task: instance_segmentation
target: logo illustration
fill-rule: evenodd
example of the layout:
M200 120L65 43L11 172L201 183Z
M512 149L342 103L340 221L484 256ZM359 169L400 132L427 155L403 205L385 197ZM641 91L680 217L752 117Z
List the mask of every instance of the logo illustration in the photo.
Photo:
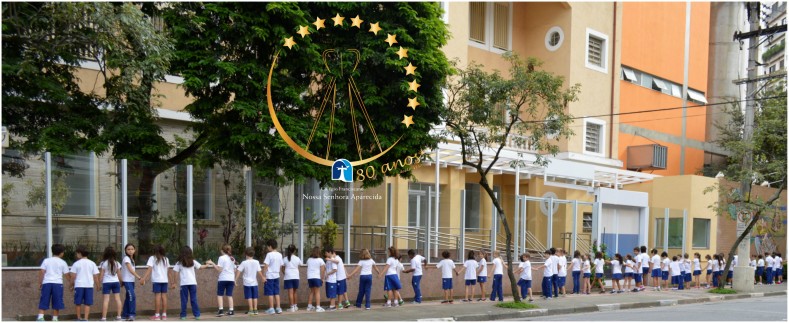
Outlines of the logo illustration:
M349 161L345 159L340 159L335 161L332 167L332 180L339 180L345 182L353 182L353 167Z
M321 56L324 70L305 71L319 75L321 96L320 106L313 107L311 112L314 122L308 138L300 138L302 144L297 143L285 130L275 112L272 96L272 76L282 51L297 52L299 44L293 37L285 37L283 41L283 48L276 52L273 58L268 76L266 89L268 109L274 127L285 143L299 155L315 163L332 167L332 179L351 182L352 166L359 166L378 159L397 145L402 138L402 135L387 147L387 143L382 144L376 131L376 125L363 99L363 94L353 76L365 77L356 69L360 62L360 49L352 48L332 48L324 49ZM408 85L407 95L397 102L392 111L414 112L420 104L421 98L417 95L419 86L415 72L417 68L408 57L408 49L399 46L399 51L386 50L386 54L395 56L402 66L405 80ZM357 16L349 19L351 27L339 13L333 19L335 28L328 27L325 19L317 18L311 26L299 26L297 34L301 35L299 41L307 41L310 34L329 33L333 30L352 30L355 26L361 33L364 20ZM355 157L337 156L332 156L332 134L338 135L351 133L356 142L338 143L355 149L357 153ZM377 23L367 23L370 32L390 47L397 42L397 34L377 34L384 30ZM403 115L402 123L407 129L415 123L413 113ZM314 148L319 137L326 141L325 147ZM329 132L316 134L317 130L327 128ZM319 122L325 124L328 118L328 126L319 127ZM394 128L385 125L385 130ZM339 121L335 127L335 118ZM337 129L341 123L343 129ZM359 44L348 44L353 47ZM346 167L341 171L338 167ZM353 66L344 69L343 66ZM342 157L349 159L336 159Z

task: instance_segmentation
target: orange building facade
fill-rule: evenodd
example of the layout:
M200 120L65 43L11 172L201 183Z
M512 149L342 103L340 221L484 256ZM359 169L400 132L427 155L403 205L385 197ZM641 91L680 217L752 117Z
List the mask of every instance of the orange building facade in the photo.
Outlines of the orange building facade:
M620 109L619 124L612 127L618 130L618 154L615 158L621 160L625 168L665 176L699 173L705 164L705 150L715 149L705 142L706 120L707 116L705 108L707 88L710 16L710 3L696 2L647 3L625 2L622 6L622 27L620 89ZM642 150L635 154L634 147L655 144L666 147L662 152L665 156L655 156L655 160L662 160L663 163L636 163L636 158L651 160ZM647 151L650 155L654 150L650 147ZM629 163L628 149L632 149Z

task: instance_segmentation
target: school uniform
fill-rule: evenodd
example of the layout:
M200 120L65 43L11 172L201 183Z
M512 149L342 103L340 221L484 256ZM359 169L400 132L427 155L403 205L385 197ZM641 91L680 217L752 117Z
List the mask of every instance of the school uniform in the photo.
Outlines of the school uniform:
M544 265L543 274L543 278L541 286L543 297L546 297L548 299L552 298L552 291L551 293L552 283L553 271L555 268L556 263L553 263L552 257L548 257L545 261Z
M39 310L47 310L51 307L55 310L61 310L65 308L63 298L63 276L70 271L66 262L61 258L53 256L44 260L39 268L45 271L40 291Z
M493 276L492 289L490 299L493 302L497 296L499 301L503 301L503 263L501 259L497 257L492 260L493 266Z
M678 286L679 291L680 290L684 289L684 279L681 271L682 265L680 261L670 261L669 265L671 276L671 283Z
M386 264L389 266L385 275L385 281L384 290L398 290L402 289L402 286L398 276L398 270L399 261L393 257L388 257Z
M335 264L337 271L337 294L342 295L347 293L347 275L343 261L342 257L335 255L334 259L339 261L339 263Z
M667 258L662 260L661 272L662 274L662 280L665 281L669 280L670 272L670 265L671 261Z
M180 292L181 308L180 317L185 318L187 314L186 310L187 304L187 298L190 302L191 309L195 318L199 318L201 314L197 297L197 284L195 271L201 267L201 264L195 260L192 267L185 267L179 262L174 266L173 271L178 272L180 277Z
M146 264L150 269L152 273L151 277L153 293L168 293L168 277L169 259L165 257L158 261L157 260L156 256L150 256Z
M297 256L291 255L289 260L287 256L283 258L284 271L283 284L283 289L287 290L290 289L298 289L299 287L300 278L299 267L302 263L301 259Z
M423 269L422 266L425 259L422 255L415 255L410 261L411 268L413 269L412 282L412 286L414 290L414 302L421 303L422 298L421 289L421 281L423 273Z
M612 279L615 280L621 280L623 277L622 268L621 263L617 260L611 260L610 262L612 266Z
M559 257L555 255L551 255L550 257L552 261L552 276L551 280L552 284L553 292L554 297L558 297L558 287L559 289L558 283L559 279L558 274L559 267L558 269L559 259Z
M783 260L781 257L777 256L774 259L774 269L773 271L774 277L782 277L783 273L783 263L782 265Z
M323 279L320 274L320 267L327 265L322 258L309 258L307 261L307 274L308 286L311 288L318 288L322 287L323 283Z
M532 287L532 275L531 264L529 260L519 263L519 267L522 271L520 274L519 279L517 284L520 288L521 295L521 299L525 299L528 295L528 289Z
M132 318L136 316L136 299L135 284L136 278L133 272L126 267L129 266L135 268L131 258L127 256L124 256L120 272L120 279L122 280L122 284L126 292L121 316L124 318L132 317Z
M766 266L765 265L766 278L766 284L773 284L773 280L774 258L771 256L769 256L765 258Z
M275 296L280 294L280 286L279 282L280 276L280 271L283 264L282 259L282 254L275 250L267 253L263 263L268 266L265 274L266 278L266 281L264 285L264 296Z
M442 259L437 265L437 269L441 269L442 275L442 290L451 290L453 285L452 278L452 271L456 268L453 260L449 259Z
M580 279L581 275L581 262L580 258L573 258L571 261L571 266L573 282L573 293L577 295L580 291L581 283Z
M591 267L590 262L588 259L583 262L583 278L586 279L590 278L591 276Z
M233 259L228 255L221 255L217 261L217 265L222 268L219 274L217 282L217 296L230 296L232 297L235 285L235 278L234 276L236 267Z
M603 278L604 272L604 267L605 263L604 259L600 258L594 260L595 270L595 278Z
M241 263L238 267L238 271L242 273L244 295L244 299L259 299L259 286L257 278L258 272L262 271L259 261L254 259L247 259Z
M110 263L106 261L102 261L99 265L99 269L103 270L102 285L102 295L119 294L121 286L118 274L121 268L121 264L116 261L114 268L110 268Z
M756 276L761 277L763 277L764 273L765 262L764 259L760 259L757 261L756 272Z
M701 271L700 260L699 258L694 258L692 262L693 266L693 276L699 276L701 275Z
M477 276L476 271L479 265L477 261L473 259L470 259L465 261L463 265L465 268L465 286L471 286L476 285L477 280Z
M635 272L633 268L635 267L635 263L631 260L625 260L624 272L623 276L626 278L632 278L634 277ZM637 275L635 275L635 276L639 276Z
M558 261L559 268L558 269L558 280L557 285L560 289L561 288L565 287L566 282L567 270L567 260L565 256L561 256L563 257L557 257Z
M372 268L376 263L371 259L366 259L364 260L359 260L357 265L361 267L360 271L359 282L359 289L356 301L356 306L361 307L362 298L366 298L365 308L370 308L371 306L370 301L371 297L372 279Z
M337 298L338 294L337 285L337 275L335 270L337 270L338 266L337 264L331 261L325 262L326 270L326 277L325 281L326 293L326 298L331 299ZM335 271L334 273L330 273L331 271Z
M95 263L87 258L82 258L74 263L69 271L76 274L74 290L74 301L75 305L86 305L88 306L93 305L94 283L94 275L99 274L99 270Z
M652 273L651 277L655 278L659 278L662 277L662 273L660 255L659 257L656 253L651 259L652 267Z
M719 262L713 259L712 261L711 259L712 265L712 270L713 274L712 279L713 287L718 287L719 283L719 269L720 265Z
M688 283L692 281L692 276L691 263L689 259L685 259L687 260L683 261L684 269L684 278L686 283Z

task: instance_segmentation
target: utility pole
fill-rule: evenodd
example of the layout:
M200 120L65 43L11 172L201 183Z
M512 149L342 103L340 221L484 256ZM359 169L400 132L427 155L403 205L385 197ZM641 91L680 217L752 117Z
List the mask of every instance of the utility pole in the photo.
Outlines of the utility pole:
M750 258L750 233L742 241L737 249L738 263L734 270L733 283L734 289L743 292L749 292L754 290L754 269L747 265ZM748 42L748 63L747 74L749 79L755 79L757 76L758 43L759 33L754 31L760 30L760 3L756 2L748 2L747 4L750 27ZM752 141L754 120L754 113L757 82L746 82L746 105L743 138L744 142ZM743 158L741 166L745 170L747 174L751 174L753 157L752 150L748 149ZM746 198L750 195L752 178L748 176L742 180L740 189L742 198ZM737 236L741 235L748 223L741 221L739 216L737 216ZM735 39L743 39L738 37L740 35L735 35Z

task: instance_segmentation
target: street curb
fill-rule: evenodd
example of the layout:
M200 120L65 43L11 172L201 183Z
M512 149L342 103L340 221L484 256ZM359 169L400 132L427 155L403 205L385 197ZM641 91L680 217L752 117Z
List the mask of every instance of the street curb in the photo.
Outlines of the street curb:
M454 321L488 321L525 318L566 314L612 311L626 309L681 305L702 303L749 298L778 296L787 294L787 291L757 293L716 295L706 297L672 300L666 300L626 303L602 304L591 306L578 307L555 309L539 309L525 310L507 313L496 313L478 314L457 316L453 317ZM444 318L433 320L446 320Z

